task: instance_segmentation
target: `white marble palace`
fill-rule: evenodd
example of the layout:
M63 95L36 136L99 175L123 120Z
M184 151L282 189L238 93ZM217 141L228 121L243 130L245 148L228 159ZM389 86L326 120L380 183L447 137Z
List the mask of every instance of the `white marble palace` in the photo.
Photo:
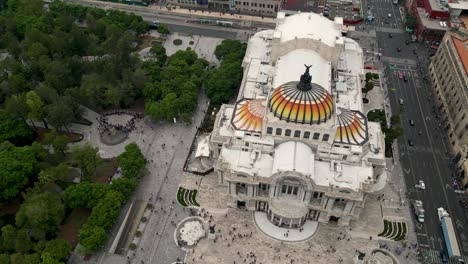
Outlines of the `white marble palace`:
M386 181L384 139L379 123L369 122L363 112L362 91L364 74L363 63L363 51L354 40L344 37L342 33L343 24L338 20L332 21L315 13L301 13L287 17L280 12L277 18L276 29L257 32L249 41L247 51L243 61L244 75L236 103L232 105L222 105L217 115L214 129L205 143L209 145L209 157L215 161L214 168L221 184L229 195L228 206L265 212L272 223L279 226L294 228L300 227L308 220L325 223L336 222L340 225L349 225L350 221L358 219L368 194L383 190Z

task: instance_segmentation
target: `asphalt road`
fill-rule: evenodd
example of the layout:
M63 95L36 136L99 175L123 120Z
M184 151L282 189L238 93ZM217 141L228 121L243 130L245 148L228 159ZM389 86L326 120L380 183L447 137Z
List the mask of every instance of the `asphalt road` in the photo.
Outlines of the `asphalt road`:
M400 161L402 166L410 200L422 200L426 211L424 224L417 224L417 236L420 247L438 251L446 246L437 215L437 208L442 207L448 211L452 218L458 238L462 254L468 255L468 239L466 233L468 229L468 221L467 216L459 204L454 190L452 177L453 169L453 158L449 154L449 146L445 135L445 131L434 112L436 112L432 89L429 84L422 79L426 74L428 59L430 51L427 46L417 43L405 45L404 41L409 37L405 33L393 34L393 38L388 38L388 33L377 32L378 43L382 50L387 80L388 94L393 112L397 113L400 108L399 99L403 99L404 111L400 114L402 127L405 131L403 136L397 140L400 154ZM427 186L424 191L414 187L422 179ZM408 78L407 82L400 78L400 72ZM402 47L402 52L396 52L396 47ZM414 146L408 146L409 139L413 142ZM410 125L409 120L414 120L414 126ZM418 60L417 56L425 59ZM418 54L413 54L413 50Z
M91 2L84 0L66 0L69 2L79 3L79 4L101 8L106 9L113 9L133 13L142 17L146 21L150 22L157 21L168 25L170 31L186 34L197 35L201 35L211 37L227 39L233 39L246 40L249 34L253 34L253 31L242 29L232 28L217 26L188 23L189 17L184 17L175 15L169 15L161 13L157 13L153 10L142 8L144 7L139 7L116 4L111 2Z

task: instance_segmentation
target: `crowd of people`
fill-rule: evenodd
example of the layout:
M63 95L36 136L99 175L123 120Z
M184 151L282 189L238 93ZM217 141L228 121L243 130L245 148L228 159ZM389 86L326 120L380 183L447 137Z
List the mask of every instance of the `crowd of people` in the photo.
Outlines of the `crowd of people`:
M135 129L135 120L143 117L143 114L125 110L117 110L113 111L110 111L102 114L96 119L99 124L98 130L101 137L104 133L117 132L129 133ZM108 120L108 116L115 115L119 116L124 115L131 116L131 119L124 125L118 124L114 124Z

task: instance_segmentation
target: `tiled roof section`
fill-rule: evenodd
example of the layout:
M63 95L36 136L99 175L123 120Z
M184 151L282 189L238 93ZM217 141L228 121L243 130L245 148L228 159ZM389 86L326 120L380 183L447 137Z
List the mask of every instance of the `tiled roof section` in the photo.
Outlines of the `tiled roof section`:
M261 99L242 99L236 103L236 104L232 120L232 124L236 130L241 130L248 131L261 132L262 128L263 119L265 112L265 100Z
M347 109L339 108L340 113L337 114L338 126L336 130L335 143L340 143L356 145L362 145L368 141L367 120L365 116L361 112L357 111L352 111Z
M288 122L308 124L317 124L329 120L334 112L334 104L333 99L330 93L318 84L312 83L310 90L301 90L297 87L298 81L292 81L280 86L274 90L270 99L269 104L270 111L277 117Z
M452 36L452 40L455 46L459 57L462 63L466 74L468 74L468 39L464 40L466 41L461 40L454 36Z

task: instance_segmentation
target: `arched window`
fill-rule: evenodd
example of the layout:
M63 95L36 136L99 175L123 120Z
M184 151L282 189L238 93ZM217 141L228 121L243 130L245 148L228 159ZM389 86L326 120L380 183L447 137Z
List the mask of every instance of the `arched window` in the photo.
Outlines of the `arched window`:
M291 136L291 130L290 129L286 129L285 132L285 136Z
M272 127L268 127L267 130L267 134L270 135L273 133L273 128Z

